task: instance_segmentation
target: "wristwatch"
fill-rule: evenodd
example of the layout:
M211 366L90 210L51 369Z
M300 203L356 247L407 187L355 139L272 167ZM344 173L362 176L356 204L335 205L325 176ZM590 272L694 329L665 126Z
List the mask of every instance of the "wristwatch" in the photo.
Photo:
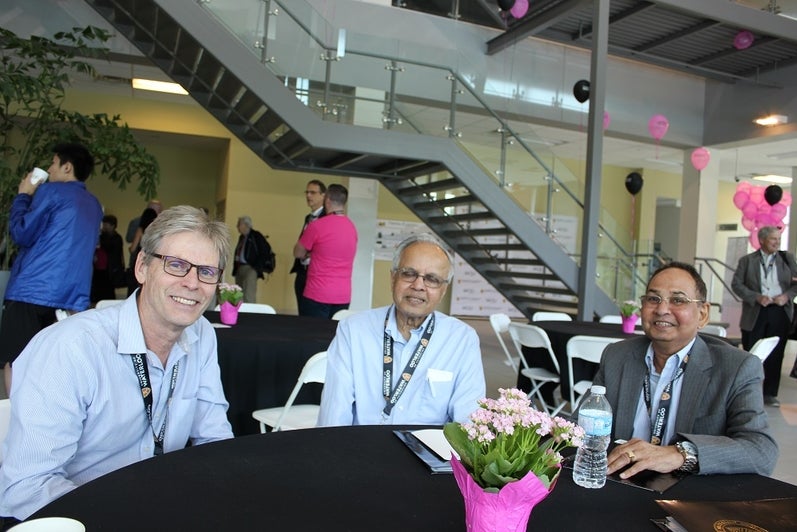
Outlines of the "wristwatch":
M676 443L676 448L684 458L684 462L682 466L678 468L678 471L689 473L693 473L697 471L699 466L698 461L698 451L696 446L691 441L683 440Z

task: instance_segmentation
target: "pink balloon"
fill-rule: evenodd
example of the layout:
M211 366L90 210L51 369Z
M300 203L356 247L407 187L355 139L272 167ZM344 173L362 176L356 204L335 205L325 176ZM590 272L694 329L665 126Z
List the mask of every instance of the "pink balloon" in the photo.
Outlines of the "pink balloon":
M754 186L750 190L749 194L751 202L752 202L756 205L758 205L765 201L764 196L764 187Z
M669 125L669 121L664 115L656 114L651 117L648 124L648 129L650 134L655 140L659 141L666 135Z
M757 231L752 231L749 237L749 242L751 246L752 246L754 250L758 250L760 247L760 243L757 236Z
M781 203L777 203L771 207L770 213L772 217L781 220L786 216L787 211L787 207Z
M758 206L752 201L748 201L741 209L744 216L750 218L754 218L758 213Z
M742 209L744 205L748 203L750 198L748 193L743 191L737 191L733 197L733 203L737 208Z
M518 19L522 18L527 12L529 7L528 0L516 0L513 6L510 10L511 15L515 18Z
M749 193L750 189L751 191L752 185L747 181L743 181L739 183L738 182L736 189L737 191Z
M792 197L789 191L784 191L781 199L780 204L784 205L786 207L790 206L792 203Z
M741 223L744 228L749 231L753 231L755 228L755 223L753 219L751 218L746 217L742 217Z
M709 150L704 147L700 147L692 151L691 157L691 162L693 166L696 170L701 171L707 166L710 160L710 154Z
M746 49L751 46L755 38L752 32L747 30L743 30L738 32L735 36L733 41L734 47L740 50Z
M605 131L609 126L611 121L611 117L607 111L604 111L603 118L603 130Z

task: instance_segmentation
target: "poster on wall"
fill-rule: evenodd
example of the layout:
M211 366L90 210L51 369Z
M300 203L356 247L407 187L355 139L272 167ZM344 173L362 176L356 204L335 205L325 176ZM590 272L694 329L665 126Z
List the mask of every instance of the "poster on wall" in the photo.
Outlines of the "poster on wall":
M395 249L400 242L413 234L430 231L424 223L416 222L381 219L377 219L377 224L376 237L374 245L374 260L379 260L392 261Z

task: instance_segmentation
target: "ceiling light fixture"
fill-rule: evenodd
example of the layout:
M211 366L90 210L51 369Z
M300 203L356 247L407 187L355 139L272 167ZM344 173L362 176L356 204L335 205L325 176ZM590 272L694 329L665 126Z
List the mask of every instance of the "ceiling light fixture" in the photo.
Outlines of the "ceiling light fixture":
M176 83L158 81L139 78L132 78L132 84L133 88L143 90L169 93L173 94L188 95L188 92L183 87Z
M754 122L755 123L762 126L772 126L784 124L788 122L788 117L784 115L771 115L755 119Z
M754 175L752 180L763 181L772 183L783 184L792 184L792 178L785 176L770 174L766 175Z

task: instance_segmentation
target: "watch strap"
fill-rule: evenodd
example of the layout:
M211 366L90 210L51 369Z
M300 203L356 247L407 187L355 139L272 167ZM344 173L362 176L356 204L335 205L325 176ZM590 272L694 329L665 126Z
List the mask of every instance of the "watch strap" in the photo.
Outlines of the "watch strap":
M689 473L695 473L698 469L698 455L697 448L693 443L686 440L683 440L676 443L676 449L680 452L684 459L684 462L682 466L678 468L678 471Z

